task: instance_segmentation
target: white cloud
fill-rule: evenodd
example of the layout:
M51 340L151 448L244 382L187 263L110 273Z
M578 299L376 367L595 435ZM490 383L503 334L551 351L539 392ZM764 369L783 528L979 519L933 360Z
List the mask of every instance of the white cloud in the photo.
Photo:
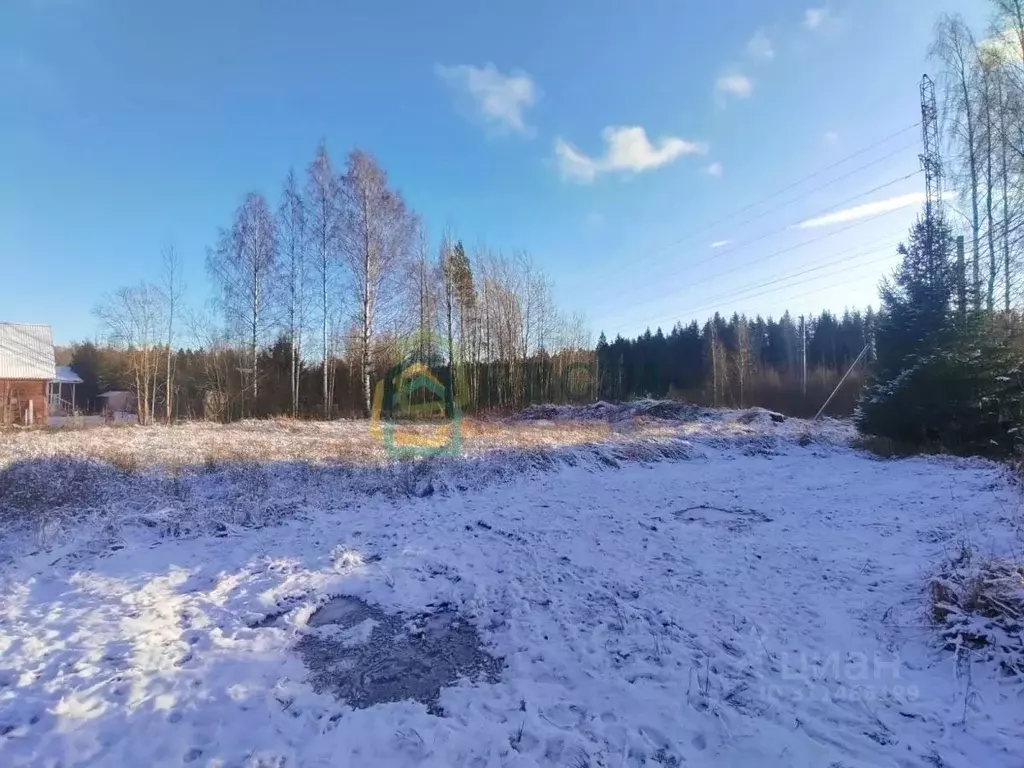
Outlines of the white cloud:
M825 132L823 136L825 143L830 144L835 144L839 142L840 136L838 132L829 130Z
M709 247L713 249L717 249L728 245L733 241L729 240L719 240L711 243Z
M598 162L582 153L561 138L557 138L555 142L555 152L561 172L564 178L569 178L583 182L591 182L598 173Z
M749 97L753 89L753 81L747 76L741 73L733 73L720 75L715 82L715 86L716 92L722 95L727 95L739 98L745 98Z
M655 169L672 162L682 156L693 154L704 154L709 150L705 143L688 141L677 137L665 137L653 144L640 126L608 126L601 133L607 147L602 157L590 157L559 137L555 142L555 153L563 177L586 183L591 181L600 173L619 171L638 173Z
M809 8L805 10L803 25L809 30L815 30L822 26L829 18L829 10L826 6L819 8Z
M775 55L775 51L772 42L764 30L758 30L748 42L746 46L746 51L749 56L756 61L769 61L774 59Z
M809 229L849 222L915 205L923 204L926 196L921 192L916 192L833 212L825 215L806 220L795 225L798 229Z
M724 172L724 168L720 162L712 162L707 166L706 170L708 174L714 177L719 177L723 176Z
M529 75L521 71L503 75L493 64L489 63L482 67L464 64L452 66L436 65L434 70L436 75L451 89L468 97L484 120L507 130L528 134L530 130L525 121L523 113L537 102L538 89Z

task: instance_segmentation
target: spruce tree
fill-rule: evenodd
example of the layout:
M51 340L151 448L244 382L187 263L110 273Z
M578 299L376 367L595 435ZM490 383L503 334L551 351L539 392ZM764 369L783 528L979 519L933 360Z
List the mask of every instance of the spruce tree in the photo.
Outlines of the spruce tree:
M897 247L902 260L891 279L885 280L881 287L881 317L877 329L877 383L890 382L912 364L915 358L949 340L952 327L951 303L953 291L952 238L945 222L940 217L933 217L932 222L920 217L911 230L908 242Z
M911 381L921 382L911 374L928 355L950 341L953 328L951 311L952 283L951 251L952 241L948 228L941 218L934 216L930 218L919 218L911 229L908 241L899 245L898 252L902 259L894 274L881 285L881 309L877 322L874 372L869 385L863 393L857 415L858 426L863 432L890 437L901 442L921 443L926 439L915 404L921 401L920 394L909 389Z
M877 321L875 376L862 397L856 421L863 432L890 438L906 449L926 447L960 454L1009 455L1017 449L1021 427L1024 423L1024 356L1010 333L989 313L980 312L958 325L952 306L955 283L950 234L943 223L917 222L906 245L899 249L904 259L892 279L882 287L882 310Z

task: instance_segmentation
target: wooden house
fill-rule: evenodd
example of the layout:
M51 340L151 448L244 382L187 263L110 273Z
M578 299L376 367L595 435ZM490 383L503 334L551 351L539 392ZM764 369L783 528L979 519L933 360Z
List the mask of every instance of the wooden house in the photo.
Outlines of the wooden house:
M56 379L55 355L50 326L8 323L0 323L0 426L15 424L47 424L48 412L48 395L51 382Z

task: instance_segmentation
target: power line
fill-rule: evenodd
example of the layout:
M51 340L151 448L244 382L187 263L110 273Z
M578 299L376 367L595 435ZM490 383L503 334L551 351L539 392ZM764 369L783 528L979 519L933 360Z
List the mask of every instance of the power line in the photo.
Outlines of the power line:
M886 211L854 222L848 225L811 239L773 252L761 257L737 265L727 270L713 274L699 280L687 283L685 287L690 288L697 286L733 273L739 270L762 263L778 256L798 250L828 239L857 227L865 225L882 217L897 212L893 211ZM680 289L676 288L667 293L663 293L653 296L645 296L643 301L632 304L626 307L636 306L652 300L669 296ZM662 278L678 276L682 272L677 272Z
M880 251L885 246L875 246L861 253L812 268L770 280L751 284L720 295L699 306L688 308L679 314L684 315L718 308L723 301L739 301L773 293L793 287L875 264L890 260L894 254L887 253L884 257L854 264L805 280L783 284L767 290L759 290L783 281L789 281L794 278L848 261L872 255ZM633 322L610 328L609 332L617 332ZM650 328L652 318L642 324Z
M823 184L813 188L796 197L790 198L774 208L770 208L752 217L741 222L739 226L744 226L765 216L783 209L794 203L864 170L887 160L901 153L915 145L917 141L904 145L890 153L858 167L847 173L834 178ZM845 203L839 203L835 206L845 205Z
M770 285L834 266L850 262L864 256L872 255L887 246L879 242L863 252L850 256L846 256L826 262L817 266L789 273L755 285L757 287ZM746 289L739 291L733 290L723 295L719 295L707 300L711 302L717 302L731 298L738 292L743 293ZM886 259L890 258L896 254L888 253ZM865 266L868 264L859 264L858 266ZM890 242L887 237L884 242Z
M860 220L840 229L832 231L826 234L753 260L743 263L724 271L706 277L699 280L687 283L686 288L692 288L734 273L742 269L762 263L774 257L788 253L813 244L895 212L900 209L885 211L870 217ZM679 289L675 289L668 292L646 297L643 301L626 304L626 309L638 306L649 301L670 296ZM1022 220L1009 228L1008 233L1012 233L1017 229L1024 226L1024 220ZM833 255L841 255L857 249L863 246L855 246ZM881 239L899 240L899 236L894 234ZM681 270L663 277L672 277L682 274ZM912 176L919 174L921 170L909 175ZM877 189L876 189L862 194L869 194ZM839 206L847 204L842 202ZM616 326L611 329L616 331ZM625 324L617 327L625 327Z
M803 221L816 219L836 212L850 203L870 195L920 174L922 170L918 170L904 176L897 178L866 191L852 196L838 203L832 204L826 209L809 217ZM718 259L754 243L759 242L772 235L791 229L792 225L771 231L727 249L713 254L687 266L690 268L695 267L712 260Z
M677 246L692 240L716 227L793 189L903 134L920 126L920 121L901 129L853 153L818 171L812 173L764 197L650 252L639 260L634 259L620 269L602 273L594 273L595 277L608 277L636 267L638 263L659 255ZM781 209L837 182L887 159L909 148L913 144L908 144L883 157L862 165L845 174L789 200L785 204L737 223L733 226L742 227L770 213Z
M853 265L809 279L777 286L768 290L759 291L759 289L846 261L871 255L884 246L875 246L862 253L794 273L751 285L720 295L703 305L676 313L677 317L718 308L722 301L740 301L772 294L795 286L813 282L827 277L831 277L878 263L891 260L895 253L890 253L881 258ZM820 287L810 292L790 297L791 300L818 293L823 290L841 286L844 280L836 283ZM652 324L651 320L656 320L659 327L666 318L655 319L650 317L643 325L649 328ZM1024 231L1009 244L1012 246L1024 241ZM608 332L614 332L634 323L628 323L610 328ZM1024 228L1024 220L1010 228L1009 232Z
M823 288L820 288L813 291L790 298L801 298L818 293ZM842 281L823 287L824 288L834 288L842 285L844 281ZM1013 245L1024 241L1024 233L1022 233L1020 237L1013 241ZM879 259L878 262L883 261L887 259ZM863 264L859 266L866 266L869 264ZM749 299L754 297L745 297ZM695 311L704 311L699 309ZM785 287L790 287L788 286L784 286L779 289Z

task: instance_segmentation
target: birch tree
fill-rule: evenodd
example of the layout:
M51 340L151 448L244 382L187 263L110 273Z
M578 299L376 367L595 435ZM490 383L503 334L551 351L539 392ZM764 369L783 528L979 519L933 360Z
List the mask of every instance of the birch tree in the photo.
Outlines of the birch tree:
M282 307L287 336L290 346L290 367L291 413L294 419L298 414L303 333L305 329L308 304L308 236L305 200L299 190L294 172L288 172L278 211L277 220L280 254L281 285L283 289Z
M165 417L168 423L172 421L174 392L174 341L175 325L184 289L181 274L181 265L177 252L173 246L168 246L162 250L162 280L161 291L166 319Z
M396 279L405 272L403 262L408 258L416 219L407 208L400 194L389 187L386 173L370 155L355 149L348 157L346 172L341 180L341 250L348 269L357 306L358 338L364 414L369 417L371 408L373 367L371 354L378 317L389 309L387 303L397 292Z
M316 300L320 323L322 374L322 390L324 418L329 420L331 413L332 389L332 339L342 320L339 303L341 292L339 282L339 232L340 206L339 187L325 145L321 143L314 158L307 171L306 207L310 252L311 268L315 282Z
M998 274L996 245L997 223L995 217L995 207L997 161L996 157L999 139L998 133L998 112L999 106L996 100L996 66L991 57L982 56L979 50L978 61L978 77L979 87L977 95L978 105L975 111L979 116L981 131L980 152L983 158L985 199L986 235L989 257L988 284L986 307L989 312L994 311L996 279Z
M455 350L454 345L454 329L456 300L454 258L454 243L450 231L446 229L441 244L438 262L441 290L441 315L439 319L442 325L442 332L446 342L450 379L454 381Z
M941 19L936 29L936 39L931 52L944 66L941 82L944 95L944 116L947 127L954 139L956 167L959 175L967 180L966 194L971 206L972 257L974 308L979 309L981 304L980 243L980 183L982 168L979 119L975 94L978 76L978 61L977 48L973 35L961 17L947 15Z
M105 331L109 344L125 352L129 365L129 371L134 383L133 392L136 397L138 422L147 425L153 418L161 360L159 352L165 329L164 297L159 287L147 282L142 282L136 285L120 288L95 308L94 313Z
M436 323L438 300L434 265L430 253L430 246L425 227L421 226L416 229L416 255L410 271L410 298L415 309L418 338L419 353L422 359L429 359L434 352L431 341L431 335Z
M208 267L219 288L219 300L229 331L233 331L242 342L247 352L247 373L254 409L259 396L259 355L276 323L274 308L277 273L277 239L274 219L263 196L254 192L248 194L237 212L231 229L222 233L218 247L208 255Z

